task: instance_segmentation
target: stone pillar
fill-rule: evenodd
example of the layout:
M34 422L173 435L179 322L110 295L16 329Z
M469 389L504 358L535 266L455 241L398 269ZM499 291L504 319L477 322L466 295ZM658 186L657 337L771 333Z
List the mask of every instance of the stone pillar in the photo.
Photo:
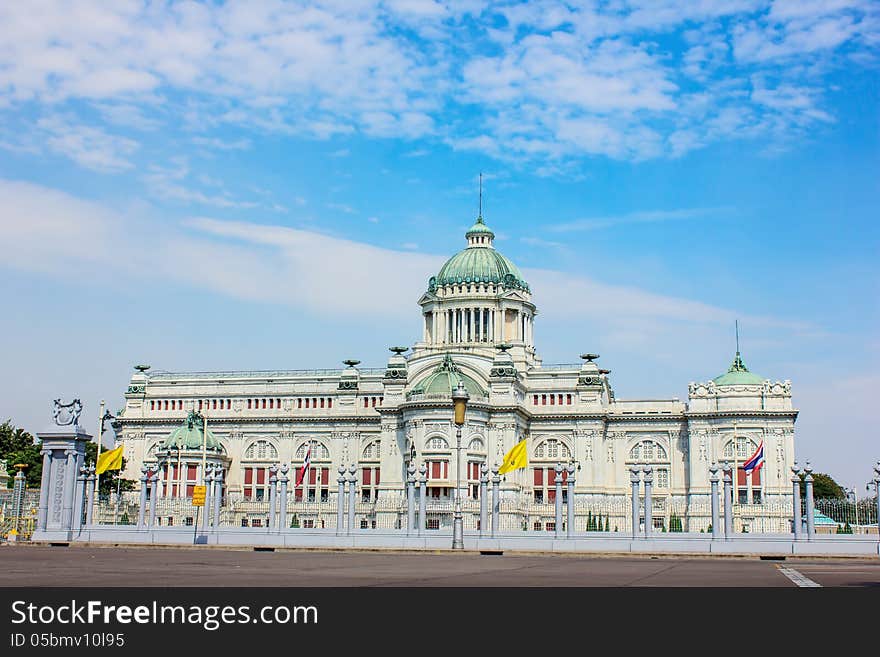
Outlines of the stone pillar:
M813 490L813 483L812 468L808 460L804 469L806 474L805 479L805 507L806 519L807 539L811 541L815 533L815 529L814 524L815 520Z
M563 468L561 464L557 462L555 466L555 538L561 538L563 516L562 509L562 476Z
M76 480L76 484L74 494L72 509L72 529L81 531L84 507L86 482L88 474L88 469L84 466L78 469Z
M653 468L650 466L646 466L643 470L644 474L645 500L645 537L650 539L653 531L652 522L652 495L653 473Z
M337 518L336 535L340 535L344 532L345 526L345 497L346 469L344 465L340 465L338 468L338 477L337 481L338 485L337 504Z
M793 504L792 523L792 531L794 540L798 540L801 532L801 521L800 480L799 470L796 461L791 469L793 474L791 479L792 485Z
M215 469L213 464L207 464L205 470L203 480L203 484L206 488L205 501L204 505L201 511L201 519L203 531L207 531L211 523L212 500L215 494L216 485L215 478Z
M711 508L712 538L716 539L721 536L719 505L718 495L719 489L719 482L718 467L717 463L713 463L709 469L710 473L711 491Z
M88 467L88 474L86 483L87 491L86 525L90 528L93 524L93 512L95 496L96 492L95 488L96 482L95 467L93 465Z
M277 527L276 499L277 481L277 465L274 464L269 467L269 521L268 525L270 531L275 530Z
M37 525L36 530L45 531L47 522L48 505L49 495L49 487L48 483L51 464L50 457L50 450L42 448L41 453L43 455L42 480L40 492Z
M731 468L730 464L725 463L723 468L724 504L724 529L725 539L729 539L733 532L732 503L732 481Z
M278 530L286 530L288 527L287 519L288 503L288 484L289 480L288 473L290 469L289 463L284 462L281 467L279 480L280 484L279 511Z
M219 529L220 525L220 518L221 506L223 495L223 486L224 472L222 466L215 467L214 473L215 489L214 494L212 499L213 503L213 525L215 530Z
M489 477L487 464L485 462L481 465L480 488L480 538L484 535L486 529L487 521L488 500L487 499Z
M159 477L160 468L157 463L156 469L152 471L152 473L149 478L150 484L150 500L149 523L150 528L154 527L156 523L157 485Z
M492 512L492 518L491 535L494 539L499 529L500 497L500 486L501 478L498 472L498 468L497 466L493 468L492 485L493 489Z
M76 496L76 453L74 449L68 449L64 451L65 463L64 476L64 489L62 497L62 522L64 527L68 529L73 528L73 521L74 517L73 512L74 499Z
M138 517L138 523L137 525L139 529L144 527L145 522L147 499L147 490L149 478L149 467L145 465L141 466L140 489L140 497Z
M348 533L351 533L355 529L356 507L356 490L357 486L356 467L354 463L351 463L349 469L349 497L348 520Z
M415 507L414 492L416 468L411 460L407 469L406 489L407 509L407 521L406 534L411 536L415 523Z
M423 463L419 468L419 509L418 534L420 537L424 532L426 528L427 487L427 466Z
M630 467L631 497L632 529L632 539L638 538L640 534L639 529L639 490L641 469L637 466Z
M576 469L574 463L569 463L567 470L567 538L573 538L574 534L574 527L575 519L574 515L575 507L574 493L575 481L575 473Z

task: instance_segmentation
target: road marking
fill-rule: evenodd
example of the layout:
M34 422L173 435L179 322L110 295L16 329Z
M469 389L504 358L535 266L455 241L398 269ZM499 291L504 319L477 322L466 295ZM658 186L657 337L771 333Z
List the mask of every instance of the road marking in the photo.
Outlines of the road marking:
M777 566L779 571L799 587L821 587L822 585L808 578L793 568L786 566L781 566Z

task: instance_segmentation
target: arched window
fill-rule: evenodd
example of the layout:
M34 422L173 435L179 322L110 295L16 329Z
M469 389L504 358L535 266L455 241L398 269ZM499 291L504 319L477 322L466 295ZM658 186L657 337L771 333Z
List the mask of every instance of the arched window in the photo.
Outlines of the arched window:
M571 452L568 446L560 440L554 439L547 439L538 444L534 450L533 467L531 467L533 482L533 494L535 503L555 503L556 487L556 480L555 463L560 462L568 462L571 457ZM564 485L567 481L567 470L563 469L562 480ZM567 489L563 484L563 500L567 502Z
M426 450L438 451L439 450L445 450L449 449L447 441L442 437L437 436L429 439L426 443Z
M298 478L310 443L312 447L309 467L301 486L295 488L295 497L296 501L306 500L310 502L320 501L324 502L329 500L330 472L330 455L327 446L318 440L303 442L296 450L293 464L296 478Z
M311 460L314 461L318 460L323 461L329 460L330 457L328 448L322 443L318 441L314 441L312 444L312 449ZM303 442L297 449L295 455L295 460L303 460L310 444L309 442Z
M481 438L475 436L470 442L468 446L468 452L485 452L485 447L484 443Z
M646 462L667 461L668 459L666 451L662 446L654 441L649 440L640 442L632 447L629 454L629 460L634 461Z
M736 437L736 456L738 460L745 460L752 456L752 455L757 448L757 444L748 438L744 437ZM733 460L734 456L734 443L731 439L725 445L723 449L723 455L725 459Z
M362 453L361 466L361 496L363 502L371 502L376 500L378 496L378 488L380 481L380 468L379 464L380 454L380 441L376 440L369 443L364 449Z
M554 439L550 439L542 442L535 448L534 455L535 459L541 460L546 459L551 459L565 461L569 460L571 456L569 448L561 441Z
M277 449L273 444L266 440L258 440L246 448L244 455L244 459L249 460L263 460L276 461L278 457Z
M748 504L751 499L751 504L762 504L761 479L761 469L754 469L747 474L742 467L742 463L751 457L757 449L757 443L746 437L739 436L735 438L736 453L734 457L734 441L730 440L725 444L722 453L725 461L736 461L737 465L735 498L739 504Z

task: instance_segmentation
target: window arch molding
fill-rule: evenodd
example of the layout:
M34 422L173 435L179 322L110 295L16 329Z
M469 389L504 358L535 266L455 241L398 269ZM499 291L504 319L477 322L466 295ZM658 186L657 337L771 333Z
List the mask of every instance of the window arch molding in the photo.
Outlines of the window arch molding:
M242 461L269 461L274 462L278 460L278 449L274 442L267 439L261 438L252 441L243 452Z
M361 461L380 461L380 453L381 442L378 438L374 440L370 441L363 447L361 454Z
M572 451L570 445L564 440L560 438L546 438L542 437L537 443L533 450L533 459L537 461L569 461L572 457Z
M631 445L627 453L627 461L649 463L670 461L667 447L657 440L653 439L639 439Z
M310 444L314 445L311 457L312 461L330 461L330 452L326 445L321 440L305 440L296 448L294 460L302 462L308 450Z
M739 435L734 438L728 439L724 444L722 448L722 454L724 459L734 460L734 439L736 443L736 459L742 461L750 458L757 448L758 444L754 439L748 436Z
M450 447L446 437L441 434L434 434L426 437L424 451L429 452L444 451L448 451Z

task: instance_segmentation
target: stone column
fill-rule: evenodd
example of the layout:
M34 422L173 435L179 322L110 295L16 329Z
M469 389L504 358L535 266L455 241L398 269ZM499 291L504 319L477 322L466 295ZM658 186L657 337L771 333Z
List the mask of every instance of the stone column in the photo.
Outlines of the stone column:
M644 474L645 498L645 537L650 539L653 531L652 522L652 495L653 473L653 468L650 466L646 466L643 470Z
M96 492L95 487L96 482L95 467L89 465L86 485L87 487L87 495L86 524L88 528L93 525L93 513L94 501Z
M49 449L44 449L40 451L43 457L42 479L40 493L37 524L37 529L45 531L47 522L49 491L49 476L51 464L50 453Z
M156 470L152 471L149 478L150 484L150 500L149 523L149 527L153 528L156 523L157 485L159 477L160 468L157 464Z
M212 501L213 501L213 525L215 530L220 529L220 518L221 506L223 495L223 486L224 472L222 466L216 466L214 472L215 490Z
M632 527L632 536L634 540L640 536L639 528L639 490L641 469L637 466L630 467L631 497Z
M812 468L808 460L804 469L806 474L805 479L805 505L806 519L807 539L811 541L815 533L815 529L814 524L815 520L813 490L813 483Z
M733 533L732 502L732 470L729 463L725 463L723 467L724 504L724 529L725 539L729 539Z
M76 483L72 508L72 530L78 530L82 529L83 505L85 498L85 492L88 469L84 466L79 469L76 478Z
M351 463L349 469L349 497L348 520L348 533L351 533L355 529L356 507L356 490L357 486L356 467L354 463Z
M497 466L493 468L492 485L493 489L492 512L492 518L491 535L494 539L498 531L500 507L500 486L501 478L498 472L498 468Z
M719 490L719 482L718 467L717 463L713 463L709 469L710 473L711 491L711 508L712 538L715 539L719 538L721 534L721 529L719 525L720 521L718 494Z
M415 523L415 516L414 491L416 468L413 462L410 460L407 471L406 489L407 507L407 523L406 534L411 536Z
M203 480L203 484L206 488L205 503L202 509L202 514L201 519L203 531L207 531L210 525L211 507L212 509L211 500L214 495L215 484L214 479L214 469L212 465L208 464L205 469Z
M488 500L487 499L489 477L487 464L485 462L481 465L480 488L480 538L484 535L486 529L487 521Z
M277 465L274 464L269 467L269 530L271 531L277 528L276 523L277 522L276 505L277 475Z
M427 467L423 462L419 469L419 509L418 534L420 537L424 532L426 528L427 487Z
M575 529L574 527L575 519L574 515L575 509L574 491L575 483L575 473L576 469L574 463L569 463L567 470L567 538L573 538Z
M73 525L73 510L74 498L76 494L76 452L72 449L68 449L63 452L66 458L64 489L62 501L62 523L64 527L70 529Z
M287 519L288 503L288 484L289 480L288 473L290 469L289 464L285 462L281 465L279 478L280 484L279 511L278 530L286 530L288 527Z
M145 522L147 499L147 490L149 478L149 467L145 465L141 466L140 489L140 499L137 525L139 529L144 527Z
M792 526L792 531L794 540L798 540L801 532L801 513L800 490L800 474L796 461L791 469L793 474L791 479L792 485L793 503Z
M344 465L340 465L338 468L338 477L337 481L338 485L337 504L337 518L336 535L339 535L343 533L345 526L345 497L346 469Z
M563 517L562 508L562 476L563 468L561 464L557 462L555 466L555 538L560 538L562 534L562 521Z

